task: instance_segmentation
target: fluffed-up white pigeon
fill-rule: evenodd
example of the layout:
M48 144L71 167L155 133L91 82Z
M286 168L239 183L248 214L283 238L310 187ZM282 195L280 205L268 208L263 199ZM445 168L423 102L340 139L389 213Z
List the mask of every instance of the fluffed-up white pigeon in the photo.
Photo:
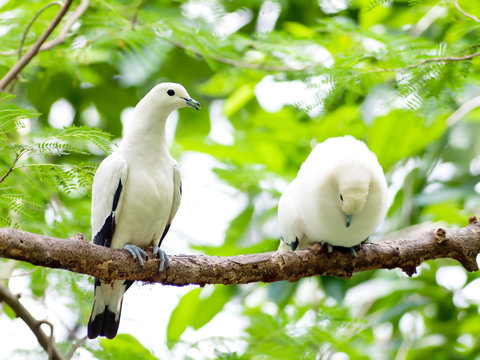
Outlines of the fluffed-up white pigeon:
M317 144L301 167L296 178L287 187L280 199L278 207L279 224L282 238L279 249L281 251L306 247L315 242L327 245L330 253L333 246L351 248L362 243L369 237L384 218L387 210L387 183L381 166L375 154L369 150L365 143L350 136L326 139L323 143Z
M142 247L153 246L153 255L160 258L159 274L170 265L168 257L160 247L180 204L182 190L180 173L176 162L169 153L166 142L165 127L168 115L176 109L186 107L200 108L200 104L191 98L183 86L175 83L161 83L154 87L135 107L132 117L124 129L124 136L118 148L100 164L93 181L91 215L92 236L94 244L119 249L126 249L143 268L143 260L147 255ZM111 283L103 283L95 278L95 297L92 311L88 324L88 338L93 339L100 335L111 339L117 335L124 293L134 281L117 280Z

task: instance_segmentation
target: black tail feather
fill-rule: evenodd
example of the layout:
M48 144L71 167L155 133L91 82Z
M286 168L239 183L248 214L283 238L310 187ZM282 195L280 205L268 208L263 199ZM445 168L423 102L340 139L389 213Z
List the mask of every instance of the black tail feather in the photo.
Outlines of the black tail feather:
M120 319L121 305L120 307L120 311L118 315L118 322L115 318L115 313L111 311L106 305L104 311L96 315L94 319L92 319L93 313L90 317L87 330L88 334L88 338L93 339L99 336L103 336L111 339L115 337L117 333L119 325Z

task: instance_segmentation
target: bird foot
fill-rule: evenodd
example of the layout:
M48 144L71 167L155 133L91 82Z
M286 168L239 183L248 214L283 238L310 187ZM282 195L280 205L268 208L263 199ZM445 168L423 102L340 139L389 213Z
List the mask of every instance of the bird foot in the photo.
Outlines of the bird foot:
M165 252L164 250L160 249L160 247L154 245L153 250L153 254L154 258L155 256L159 258L160 259L160 263L158 273L159 275L162 274L164 269L169 269L170 267L170 261L168 256Z
M326 246L327 248L327 254L331 254L333 252L333 248L331 244L325 242L321 242L322 247L323 246Z
M148 260L148 256L146 252L138 246L130 244L124 244L123 249L127 250L132 256L134 259L134 261L138 261L141 268L143 269L144 268L144 264L143 257Z
M352 258L356 258L356 250L359 250L354 247L349 247L348 249L352 256Z
M353 258L356 258L356 251L360 250L363 244L365 244L368 240L368 238L367 238L359 244L352 247L348 248L350 252L351 253Z

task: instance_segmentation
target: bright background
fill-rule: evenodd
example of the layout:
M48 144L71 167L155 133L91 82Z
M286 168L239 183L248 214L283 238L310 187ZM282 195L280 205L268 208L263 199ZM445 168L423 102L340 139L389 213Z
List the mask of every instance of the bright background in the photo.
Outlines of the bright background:
M8 90L17 97L0 93L0 175L5 173L19 153L24 152L13 171L0 186L0 220L3 225L64 238L81 232L91 237L89 228L91 180L96 167L122 135L122 123L130 120L132 107L159 81L174 81L183 84L193 98L201 102L202 110L183 109L172 114L167 125L171 153L180 163L184 190L182 204L163 246L168 254L189 253L231 255L276 250L279 234L275 210L279 196L315 144L333 136L352 135L365 141L376 154L387 175L391 205L386 221L379 227L377 236L421 223L441 222L450 227L466 225L469 216L480 213L480 111L474 110L459 119L452 115L462 104L480 103L480 62L476 56L469 60L456 59L479 51L479 22L458 10L453 2L420 0L398 1L365 0L273 1L150 1L90 0L88 9L73 26L63 44L37 55ZM478 359L480 351L480 281L476 273L468 273L452 259L424 262L412 279L398 270L380 270L356 274L349 280L326 277L307 278L295 283L254 284L238 286L177 287L135 284L125 296L119 334L114 340L97 339L86 343L74 354L77 359L408 359ZM57 345L67 351L76 340L84 337L93 297L93 280L86 276L0 259L0 283L15 293L36 318L52 321ZM16 54L26 26L47 1L0 0L0 76L18 61ZM45 354L26 325L5 306L0 316L1 359L45 359ZM39 16L26 36L24 49L32 44L55 16L58 6L51 6ZM464 0L459 3L464 12L480 17L480 3ZM425 58L447 58L451 60L420 63ZM75 1L68 19L80 1Z

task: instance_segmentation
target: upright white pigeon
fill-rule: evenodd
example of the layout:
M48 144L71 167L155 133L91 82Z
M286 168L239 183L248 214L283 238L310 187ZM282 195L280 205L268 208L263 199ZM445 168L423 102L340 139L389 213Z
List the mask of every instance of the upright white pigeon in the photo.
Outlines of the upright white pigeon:
M374 231L387 212L387 183L382 169L374 153L362 142L350 136L327 139L315 147L301 167L296 178L290 183L280 198L278 212L282 241L278 250L282 251L305 247L314 242L327 244L329 252L336 246L351 248L365 241Z
M182 85L174 83L161 83L153 88L136 106L131 119L124 130L124 136L118 148L100 164L93 181L91 216L92 235L94 244L120 249L127 249L143 269L143 258L148 255L140 248L153 245L153 254L161 259L159 273L170 266L168 256L159 248L168 230L180 204L181 196L181 180L177 162L169 155L165 135L165 126L168 115L175 109L189 106L199 110L200 104L192 99ZM133 282L120 280L109 283L103 283L95 278L95 297L92 311L88 325L88 337L92 339L100 335L111 339L117 334L124 293Z

